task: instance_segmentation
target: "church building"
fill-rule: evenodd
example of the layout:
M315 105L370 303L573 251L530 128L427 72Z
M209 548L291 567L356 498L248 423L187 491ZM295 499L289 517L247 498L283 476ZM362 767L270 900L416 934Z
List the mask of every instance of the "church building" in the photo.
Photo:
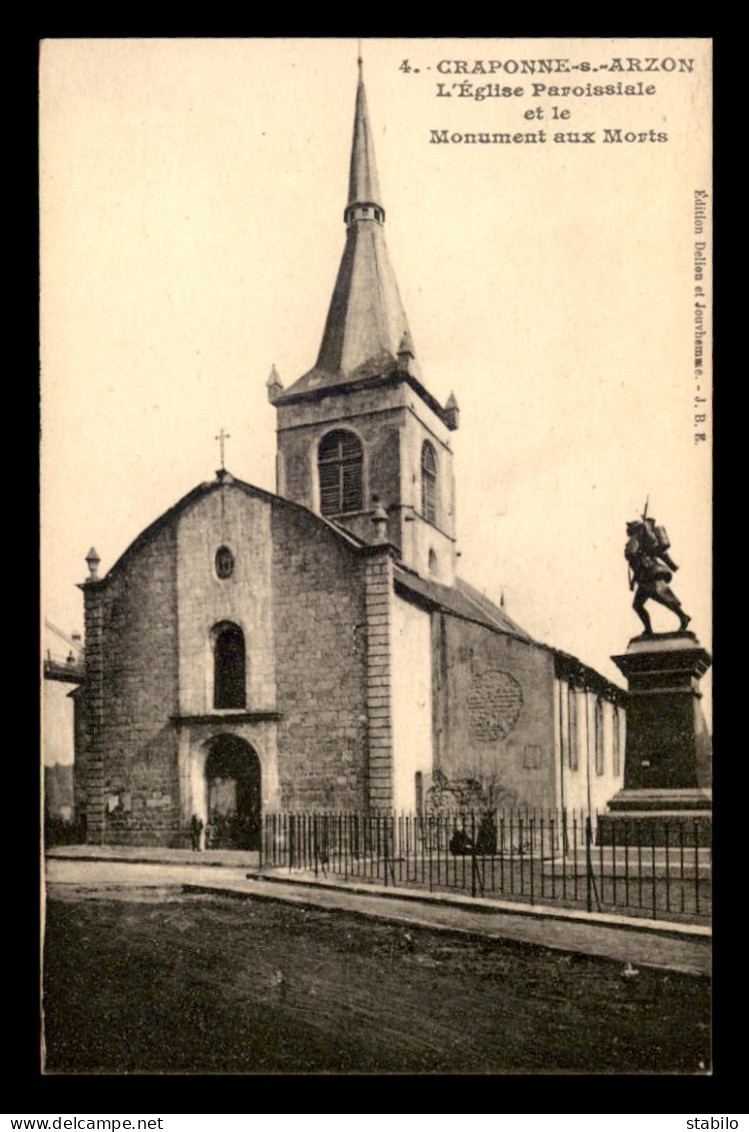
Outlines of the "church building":
M624 692L577 659L538 642L457 575L455 477L451 436L460 423L455 395L443 405L427 390L385 243L385 220L361 71L356 99L343 254L315 366L285 389L273 367L267 394L277 413L277 482L275 494L241 481L222 466L213 481L199 484L137 537L103 578L95 550L88 554L89 578L81 585L85 603L85 678L79 694L75 784L76 809L90 842L189 846L192 815L211 825L217 843L246 849L256 846L262 814L283 811L423 812L441 806L601 807L623 784Z

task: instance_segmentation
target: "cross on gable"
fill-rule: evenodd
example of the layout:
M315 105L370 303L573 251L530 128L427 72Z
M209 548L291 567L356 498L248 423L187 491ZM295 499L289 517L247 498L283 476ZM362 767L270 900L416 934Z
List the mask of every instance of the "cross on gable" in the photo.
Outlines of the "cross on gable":
M225 470L225 441L230 439L230 434L226 433L222 427L219 434L215 438L215 440L219 441L220 449L220 464L221 470Z

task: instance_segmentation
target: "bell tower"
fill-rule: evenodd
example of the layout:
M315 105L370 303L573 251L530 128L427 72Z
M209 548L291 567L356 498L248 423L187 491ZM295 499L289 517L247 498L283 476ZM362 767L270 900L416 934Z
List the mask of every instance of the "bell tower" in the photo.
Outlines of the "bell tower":
M387 539L398 548L403 563L421 575L452 586L455 576L455 491L450 433L458 427L458 407L453 393L444 408L427 390L422 381L415 349L385 243L385 215L378 178L360 58L347 201L343 216L346 227L345 244L316 363L286 390L274 366L267 384L269 401L277 408L277 493L316 511L368 544L381 536L381 520L373 524L374 514L387 513Z

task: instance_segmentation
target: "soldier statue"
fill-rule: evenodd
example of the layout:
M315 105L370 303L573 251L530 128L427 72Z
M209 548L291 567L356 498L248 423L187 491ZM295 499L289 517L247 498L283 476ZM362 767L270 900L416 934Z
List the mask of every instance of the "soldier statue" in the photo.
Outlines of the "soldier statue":
M647 501L641 519L626 523L628 539L624 552L629 566L629 586L631 591L637 586L633 607L643 623L646 635L653 635L652 624L648 613L644 607L649 599L670 608L679 617L681 633L685 631L691 619L683 610L680 602L668 584L678 568L668 554L670 544L665 528L647 515Z

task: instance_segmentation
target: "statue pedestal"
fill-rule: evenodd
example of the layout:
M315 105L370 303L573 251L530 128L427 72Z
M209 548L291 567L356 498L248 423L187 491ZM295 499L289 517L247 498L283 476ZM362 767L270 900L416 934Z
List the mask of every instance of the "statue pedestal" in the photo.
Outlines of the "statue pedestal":
M599 838L605 843L641 840L646 844L663 845L668 837L671 844L710 844L712 828L711 745L700 704L699 680L711 664L711 657L690 631L637 636L630 641L625 655L611 657L628 680L624 788L609 802L609 813L599 818Z

